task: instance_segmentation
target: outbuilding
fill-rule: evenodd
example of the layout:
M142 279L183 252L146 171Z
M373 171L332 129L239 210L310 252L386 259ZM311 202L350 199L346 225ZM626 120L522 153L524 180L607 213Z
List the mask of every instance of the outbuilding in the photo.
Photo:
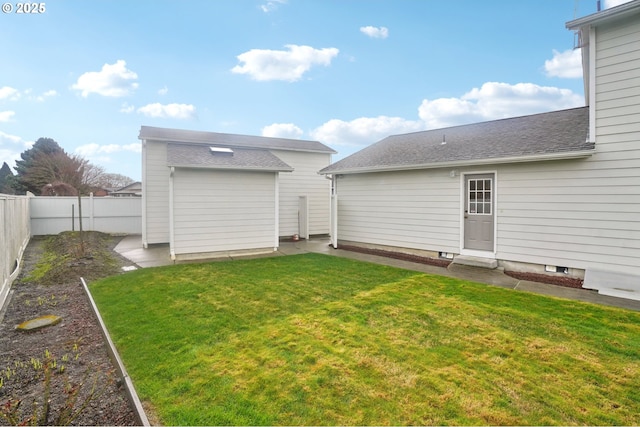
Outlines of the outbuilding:
M329 164L334 151L320 142L171 129L143 126L138 137L142 140L143 246L169 242L171 259L191 259L277 251L280 238L296 235L301 238L329 233L330 181L316 172Z

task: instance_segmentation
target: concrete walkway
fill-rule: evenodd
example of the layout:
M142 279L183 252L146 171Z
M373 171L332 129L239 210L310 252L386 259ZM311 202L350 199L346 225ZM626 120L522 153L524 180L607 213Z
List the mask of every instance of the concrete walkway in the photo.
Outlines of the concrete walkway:
M604 305L640 311L640 301L614 297L599 294L595 291L585 290L522 280L505 275L502 271L452 264L447 268L422 264L390 258L331 248L328 237L294 242L281 242L279 250L273 254L259 255L248 257L253 258L272 256L282 256L315 252L396 267L431 274L468 280L516 290L524 291ZM142 246L141 235L130 235L123 238L121 242L116 246L115 250L136 265L143 268L175 264L170 258L168 244L152 245L145 250ZM216 259L216 260L233 259L229 257Z

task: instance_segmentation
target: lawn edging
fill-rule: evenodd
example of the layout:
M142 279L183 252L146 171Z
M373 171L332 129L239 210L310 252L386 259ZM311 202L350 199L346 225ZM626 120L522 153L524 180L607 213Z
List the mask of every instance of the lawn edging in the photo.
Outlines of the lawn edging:
M99 325L103 336L107 345L107 351L112 362L123 382L126 393L139 424L146 427L151 425L140 400L135 390L133 383L126 370L111 338L85 281L82 277L80 279L84 290L90 304L91 309L94 314Z

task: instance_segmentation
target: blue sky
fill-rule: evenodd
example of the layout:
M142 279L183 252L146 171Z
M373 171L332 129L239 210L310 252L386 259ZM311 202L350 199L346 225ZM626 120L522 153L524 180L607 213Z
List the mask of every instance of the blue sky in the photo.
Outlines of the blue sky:
M18 2L4 4L0 20L0 159L13 167L16 159L40 137L54 138L68 153L79 154L108 171L140 180L141 170L139 131L141 125L231 133L318 140L339 151L335 161L389 135L575 107L585 105L579 51L574 50L574 34L565 28L565 22L596 12L596 0L227 0L185 1L52 0L44 2L42 14L18 14ZM602 8L613 7L625 0L602 0Z

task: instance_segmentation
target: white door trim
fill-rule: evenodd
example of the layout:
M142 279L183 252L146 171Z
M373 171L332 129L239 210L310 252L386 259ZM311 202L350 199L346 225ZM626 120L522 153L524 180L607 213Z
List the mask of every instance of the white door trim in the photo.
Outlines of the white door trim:
M495 259L496 257L497 240L498 194L498 174L497 170L476 170L472 171L460 172L460 214L460 254L463 255ZM464 245L465 229L464 213L465 209L466 176L471 175L479 175L482 174L493 174L494 176L493 192L494 224L493 230L494 234L493 239L493 251L486 251L469 249L465 249Z

